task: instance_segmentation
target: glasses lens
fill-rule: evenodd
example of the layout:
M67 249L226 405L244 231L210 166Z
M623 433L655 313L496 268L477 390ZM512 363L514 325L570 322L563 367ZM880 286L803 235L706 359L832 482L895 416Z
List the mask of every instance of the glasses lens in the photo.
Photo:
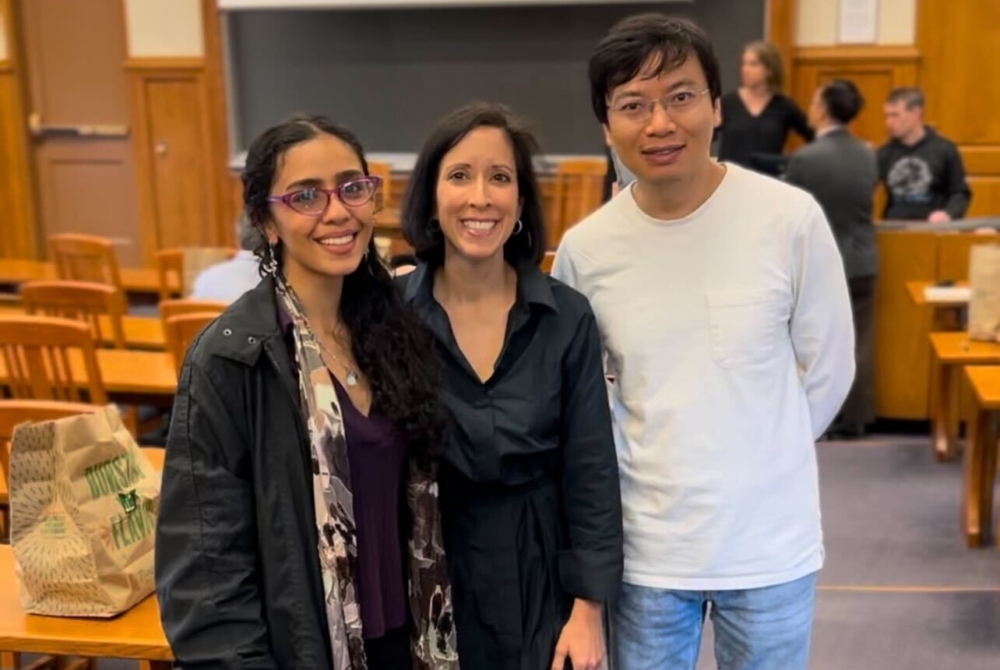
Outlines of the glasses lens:
M317 189L306 189L290 194L289 205L296 211L303 214L316 214L324 211L328 205L329 197L326 193Z
M350 205L358 205L363 204L371 200L376 188L376 184L373 180L365 179L359 179L346 182L339 187L339 195L343 202Z

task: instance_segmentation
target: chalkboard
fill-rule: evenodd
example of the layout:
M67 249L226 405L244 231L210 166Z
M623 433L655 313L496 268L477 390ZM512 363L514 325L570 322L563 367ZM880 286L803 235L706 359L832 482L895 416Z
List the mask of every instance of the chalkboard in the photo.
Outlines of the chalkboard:
M300 110L325 114L356 131L368 152L416 152L437 119L451 109L473 99L505 102L528 119L546 154L602 154L603 136L590 107L586 65L593 47L618 19L634 13L658 10L693 19L711 34L722 68L725 89L736 86L742 45L763 36L765 0L696 0L692 3L634 4L452 9L247 11L228 14L229 72L238 153L246 148L258 132Z

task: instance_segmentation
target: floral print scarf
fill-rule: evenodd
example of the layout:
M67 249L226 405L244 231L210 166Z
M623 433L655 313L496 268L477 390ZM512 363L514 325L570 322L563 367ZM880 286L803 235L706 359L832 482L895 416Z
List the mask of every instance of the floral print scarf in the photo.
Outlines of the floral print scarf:
M358 556L356 527L343 419L335 387L322 357L319 344L310 328L295 294L282 280L277 283L277 302L291 318L294 325L295 359L299 372L299 384L303 411L307 421L312 459L314 502L319 539L318 549L324 587L324 600L332 645L333 670L367 670L360 612L355 583ZM408 596L415 632L411 635L414 670L458 670L450 585L447 576L437 503L437 485L432 475L424 472L410 460L407 467L406 499L411 525L407 558Z

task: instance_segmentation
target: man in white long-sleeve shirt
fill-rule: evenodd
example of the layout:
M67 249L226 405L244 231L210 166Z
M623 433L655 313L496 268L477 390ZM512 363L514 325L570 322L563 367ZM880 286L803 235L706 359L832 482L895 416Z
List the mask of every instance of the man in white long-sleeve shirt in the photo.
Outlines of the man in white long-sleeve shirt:
M709 148L719 116L720 70L706 35L691 23L654 14L625 19L600 43L590 62L592 102L608 141L637 181L564 235L552 274L587 295L597 316L614 384L612 394L622 483L626 563L623 589L614 614L617 670L694 669L706 610L712 613L719 667L725 670L799 670L807 666L817 574L824 560L815 442L838 412L854 375L852 318L842 261L824 213L810 195L786 184L710 157Z

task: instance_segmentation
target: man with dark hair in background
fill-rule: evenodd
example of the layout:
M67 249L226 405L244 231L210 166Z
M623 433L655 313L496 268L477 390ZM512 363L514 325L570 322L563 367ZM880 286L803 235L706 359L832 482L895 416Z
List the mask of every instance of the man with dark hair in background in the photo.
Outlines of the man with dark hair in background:
M955 145L924 123L924 95L918 88L906 87L891 90L884 108L886 124L891 140L878 150L879 177L885 184L888 198L884 215L884 219L911 220L926 220L932 223L941 223L965 217L971 197L971 192L967 183L962 159Z
M873 350L875 291L878 263L877 242L872 220L874 193L878 180L876 157L869 145L854 136L847 127L862 110L864 100L856 86L848 80L833 80L819 87L813 96L808 118L817 135L814 141L790 157L785 176L787 181L806 190L816 198L829 222L844 263L854 317L856 373L855 381L842 409L840 419L829 432L859 437L875 417Z

